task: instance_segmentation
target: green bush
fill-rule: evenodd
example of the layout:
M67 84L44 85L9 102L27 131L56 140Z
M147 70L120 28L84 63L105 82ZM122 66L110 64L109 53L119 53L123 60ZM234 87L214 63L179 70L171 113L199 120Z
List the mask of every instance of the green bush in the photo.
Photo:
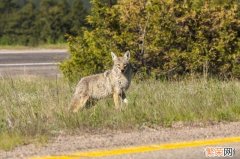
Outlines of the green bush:
M150 76L156 78L164 77L171 78L189 74L211 76L215 76L223 78L239 77L238 67L235 61L240 55L240 4L236 1L221 1L217 0L209 2L200 0L196 1L186 0L161 1L157 0L123 0L110 4L103 0L91 0L92 8L89 16L87 16L87 22L91 29L86 29L82 28L82 35L76 37L70 36L68 41L70 48L71 58L62 63L61 68L65 76L72 81L86 75L103 71L104 69L109 68L111 63L109 54L111 50L120 54L129 49L132 54L132 61L136 69L141 76L145 78Z

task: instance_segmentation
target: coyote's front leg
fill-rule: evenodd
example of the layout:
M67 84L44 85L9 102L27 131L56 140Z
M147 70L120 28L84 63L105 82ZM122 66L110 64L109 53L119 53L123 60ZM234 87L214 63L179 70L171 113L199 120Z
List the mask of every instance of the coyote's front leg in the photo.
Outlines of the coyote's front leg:
M121 101L122 101L127 105L128 105L128 101L126 97L126 95L124 91L122 91L121 96Z
M120 106L120 97L118 93L114 92L113 95L113 97L116 111L117 110L119 110Z

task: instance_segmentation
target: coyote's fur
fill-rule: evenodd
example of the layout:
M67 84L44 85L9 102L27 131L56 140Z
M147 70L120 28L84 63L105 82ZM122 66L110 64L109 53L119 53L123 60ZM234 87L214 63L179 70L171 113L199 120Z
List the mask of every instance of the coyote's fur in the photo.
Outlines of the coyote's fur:
M127 104L128 102L126 98L125 92L129 87L131 82L132 68L130 63L129 62L130 57L130 53L128 50L124 55L123 57L117 57L112 51L111 53L113 62L113 66L111 70L108 70L103 73L98 74L85 77L80 80L77 86L73 97L71 102L71 106L70 108L73 112L77 112L80 108L83 109L86 103L89 99L97 99L104 98L110 95L113 95L114 102L116 110L117 109L119 109L121 105L122 101Z

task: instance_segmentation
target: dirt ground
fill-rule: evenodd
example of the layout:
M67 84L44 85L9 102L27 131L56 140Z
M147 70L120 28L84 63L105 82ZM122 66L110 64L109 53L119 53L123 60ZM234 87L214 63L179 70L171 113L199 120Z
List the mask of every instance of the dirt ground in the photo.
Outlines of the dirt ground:
M75 135L66 135L65 133L61 133L52 139L48 144L41 146L37 146L32 144L19 147L11 151L6 152L4 151L0 151L0 159L15 159L24 158L32 156L36 156L60 154L67 154L73 152L86 151L96 149L112 148L130 146L152 144L170 143L173 142L187 141L199 139L206 139L222 137L240 136L240 122L232 122L230 123L223 123L203 125L199 124L197 125L185 126L181 123L177 123L171 128L153 128L143 127L138 130L130 131L118 131L108 130L97 132L85 133L87 132L80 132Z

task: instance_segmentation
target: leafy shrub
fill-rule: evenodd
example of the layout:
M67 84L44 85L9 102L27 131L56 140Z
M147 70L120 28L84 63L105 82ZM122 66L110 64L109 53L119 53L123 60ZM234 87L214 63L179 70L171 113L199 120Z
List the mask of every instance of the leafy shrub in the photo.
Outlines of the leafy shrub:
M151 0L147 1L143 0L122 0L110 5L107 2L99 0L92 0L92 9L90 14L87 18L87 22L92 28L87 30L82 28L83 32L82 36L74 37L70 36L68 40L72 57L61 65L64 75L71 80L79 78L85 75L100 72L104 69L108 68L110 64L109 52L112 51L119 53L130 50L132 54L132 61L140 74L144 74L155 78L159 78L163 76L168 78L177 77L188 74L211 76L215 76L223 78L239 77L238 67L235 62L240 53L240 16L239 12L240 4L236 1L226 2L222 1L217 3L211 3L207 1L201 1L179 0L167 1Z

